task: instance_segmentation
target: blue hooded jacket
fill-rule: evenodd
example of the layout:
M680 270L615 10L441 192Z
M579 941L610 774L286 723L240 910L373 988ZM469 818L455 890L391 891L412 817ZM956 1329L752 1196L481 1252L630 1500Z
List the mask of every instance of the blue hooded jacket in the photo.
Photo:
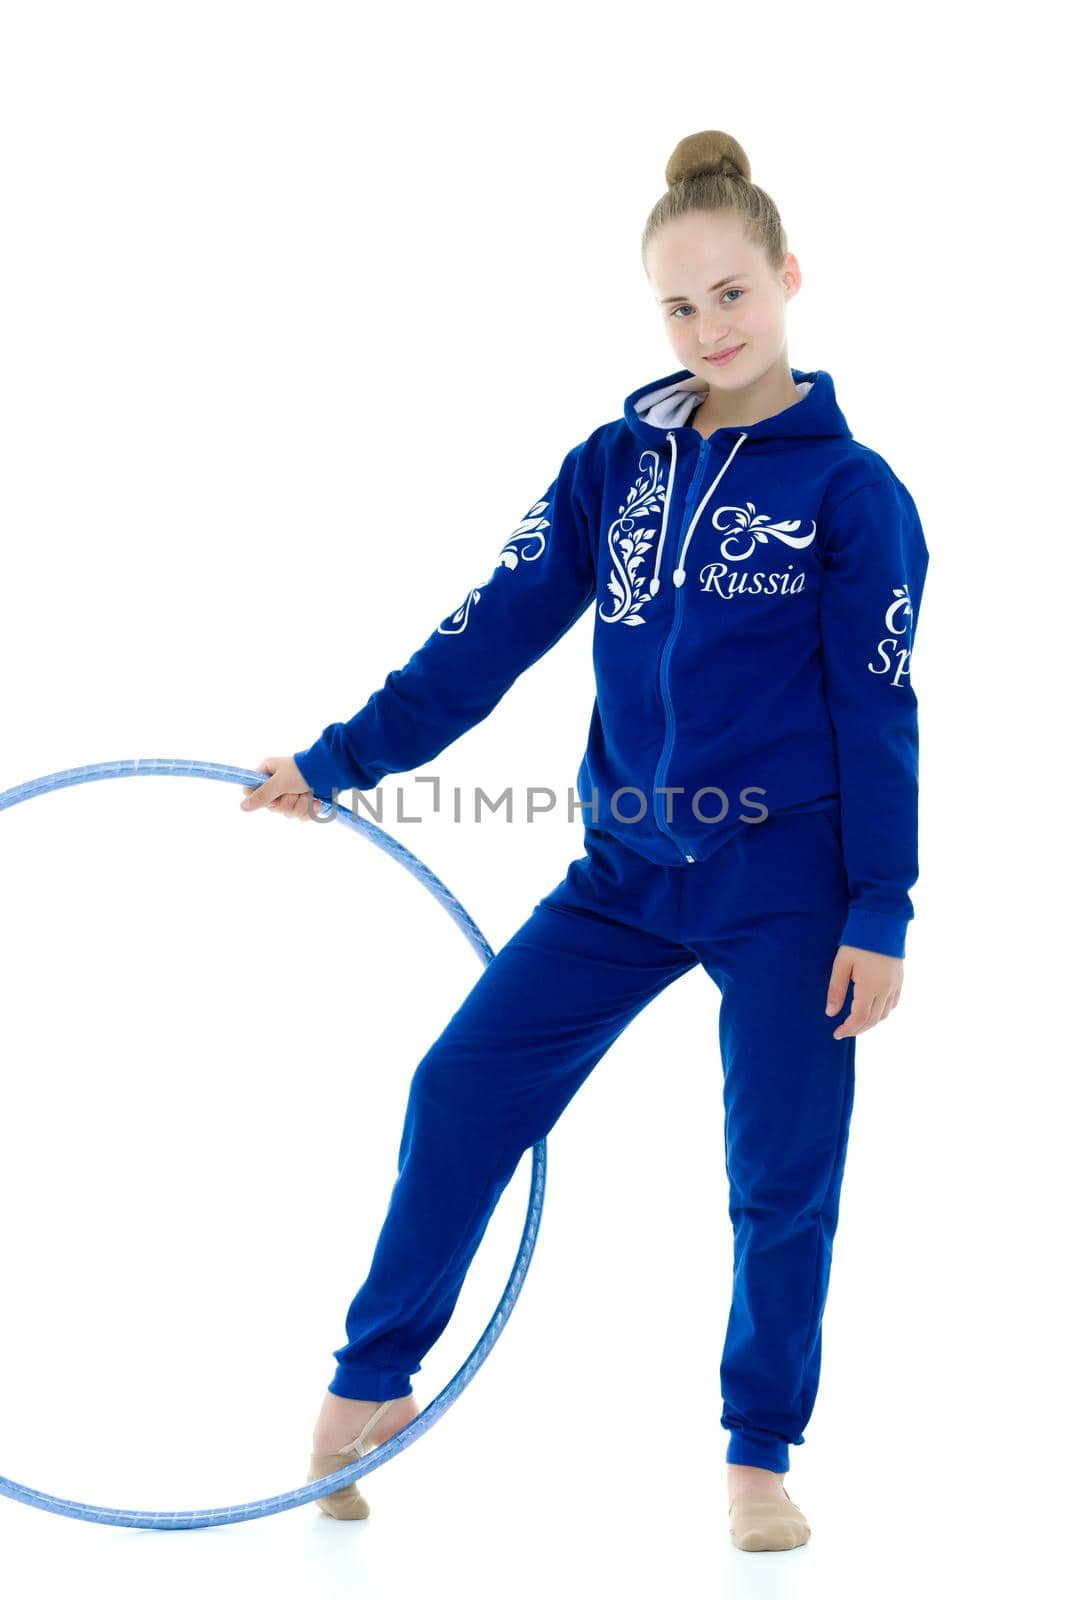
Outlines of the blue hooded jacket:
M347 788L374 789L383 777L422 766L490 713L517 677L546 653L595 601L593 650L596 696L577 786L587 826L608 832L650 861L685 868L772 813L822 810L841 843L849 908L838 942L902 957L918 867L918 721L909 663L929 557L912 496L877 452L853 439L826 371L790 371L801 398L777 414L748 426L718 427L706 440L688 422L709 387L685 368L631 393L620 418L600 426L567 453L555 478L506 541L491 572L347 723L332 723L295 760L306 783L323 800Z

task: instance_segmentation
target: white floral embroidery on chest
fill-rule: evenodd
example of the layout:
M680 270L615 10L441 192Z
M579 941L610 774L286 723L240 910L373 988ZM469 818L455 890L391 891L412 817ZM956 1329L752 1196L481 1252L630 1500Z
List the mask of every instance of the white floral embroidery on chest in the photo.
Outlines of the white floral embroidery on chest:
M796 531L801 525L800 519L772 523L767 515L757 515L753 502L747 502L745 507L733 506L718 507L712 518L712 525L718 531L724 531L724 524L719 518L728 518L732 512L736 519L734 526L728 529L720 545L720 551L724 558L730 560L746 560L755 550L758 544L766 544L771 536L792 548L799 549L809 546L815 537L816 524L813 519L810 533L796 537ZM728 549L729 545L738 541L742 535L748 535L747 547L740 549Z
M455 635L465 631L473 605L479 601L481 588L486 588L500 565L514 571L520 559L530 561L538 559L546 548L545 532L550 526L550 520L541 515L548 506L547 499L534 504L502 549L489 579L469 592L461 606L438 626L437 633Z
M629 489L625 505L619 507L619 516L611 525L608 535L608 551L613 570L608 579L608 588L615 600L614 608L607 612L598 606L598 614L606 622L621 621L630 626L643 624L645 619L636 613L652 596L644 589L645 575L637 572L654 540L652 532L644 528L636 528L636 524L656 511L662 517L665 486L661 480L661 461L657 452L650 450L642 453L639 462L639 475L634 485ZM640 468L647 458L652 464L651 475L640 475Z

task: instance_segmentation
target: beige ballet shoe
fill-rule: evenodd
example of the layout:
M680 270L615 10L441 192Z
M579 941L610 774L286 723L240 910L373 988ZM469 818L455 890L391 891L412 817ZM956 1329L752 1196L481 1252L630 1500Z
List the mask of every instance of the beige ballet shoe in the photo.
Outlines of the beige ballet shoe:
M350 1464L354 1457L362 1458L378 1445L369 1443L369 1435L396 1399L389 1399L382 1403L369 1419L357 1439L335 1453L312 1453L311 1467L305 1481L312 1482L327 1476ZM316 1502L325 1513L335 1518L345 1520L364 1519L369 1516L370 1506L360 1490L358 1479L329 1494Z
M730 1530L735 1547L745 1551L778 1551L791 1549L808 1542L812 1531L802 1512L792 1501L783 1485L784 1499L761 1490L740 1491L730 1503Z

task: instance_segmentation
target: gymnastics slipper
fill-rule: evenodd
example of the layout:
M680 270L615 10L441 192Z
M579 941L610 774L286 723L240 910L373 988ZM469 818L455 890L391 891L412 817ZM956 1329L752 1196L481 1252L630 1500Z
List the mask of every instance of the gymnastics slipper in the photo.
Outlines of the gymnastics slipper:
M395 1400L390 1398L380 1405L367 1422L357 1439L337 1452L311 1454L311 1468L305 1481L312 1482L327 1476L350 1464L354 1457L362 1458L378 1445L369 1441L369 1435ZM342 1520L364 1519L370 1514L370 1506L360 1490L358 1479L329 1494L316 1502L326 1514Z
M812 1531L801 1511L792 1501L783 1485L784 1499L759 1490L741 1491L730 1503L730 1530L735 1547L745 1551L778 1551L791 1549L808 1542Z

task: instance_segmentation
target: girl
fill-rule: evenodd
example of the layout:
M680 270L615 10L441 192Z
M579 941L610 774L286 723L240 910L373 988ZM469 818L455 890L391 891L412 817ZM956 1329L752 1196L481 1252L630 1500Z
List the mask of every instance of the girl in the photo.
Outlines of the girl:
M544 1138L611 1043L654 997L699 963L719 989L727 1170L734 1237L733 1298L720 1365L731 1534L743 1550L791 1549L811 1534L782 1481L813 1409L820 1369L821 1332L854 1090L855 1036L887 1018L900 999L910 888L917 879L918 728L909 662L929 556L913 499L881 455L852 438L828 372L789 367L784 312L802 282L773 201L752 182L744 150L726 133L704 132L682 139L667 166L668 189L648 217L641 258L680 369L629 394L622 413L577 444L501 550L496 567L348 723L333 723L304 751L259 763L267 779L241 802L305 820L321 801L422 765L489 714L512 683L594 604L595 702L579 781L586 849L494 958L414 1072L396 1180L367 1278L354 1299L314 1437L310 1482L386 1441L419 1414L409 1379L445 1328L491 1214L525 1151ZM318 1502L337 1518L368 1515L356 1483Z

